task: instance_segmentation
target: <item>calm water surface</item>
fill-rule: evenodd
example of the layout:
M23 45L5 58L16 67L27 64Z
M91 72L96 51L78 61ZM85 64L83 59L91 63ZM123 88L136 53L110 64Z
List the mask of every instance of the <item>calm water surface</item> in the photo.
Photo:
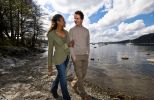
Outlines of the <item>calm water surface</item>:
M154 59L154 46L141 46L125 44L116 44L102 45L94 44L96 45L91 45L91 51L90 58L94 59L95 60L90 60L89 64L89 68L87 78L88 79L97 85L103 88L111 88L117 90L115 91L120 91L131 96L136 96L140 98L150 100L154 100L154 63L151 63L147 61L147 59L152 58ZM126 60L124 60L120 57L126 56L130 59Z

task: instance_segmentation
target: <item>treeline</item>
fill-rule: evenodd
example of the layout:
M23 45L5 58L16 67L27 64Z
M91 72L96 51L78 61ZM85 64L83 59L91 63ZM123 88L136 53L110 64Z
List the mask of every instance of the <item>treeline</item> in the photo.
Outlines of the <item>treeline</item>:
M43 29L41 20L40 20L43 13L41 13L40 7L37 5L31 0L0 0L0 46L7 45L19 46L23 46L27 47L34 48L35 46L40 44L38 40L42 40L41 39L45 31Z

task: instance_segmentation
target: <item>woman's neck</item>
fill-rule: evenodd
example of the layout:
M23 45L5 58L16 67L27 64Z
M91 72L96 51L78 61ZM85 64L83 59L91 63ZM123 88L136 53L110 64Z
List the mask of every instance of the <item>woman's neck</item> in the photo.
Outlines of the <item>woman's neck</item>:
M65 34L62 27L57 27L56 32L58 35L59 36L63 38L65 37Z
M60 32L64 30L63 29L62 27L57 27L56 31Z

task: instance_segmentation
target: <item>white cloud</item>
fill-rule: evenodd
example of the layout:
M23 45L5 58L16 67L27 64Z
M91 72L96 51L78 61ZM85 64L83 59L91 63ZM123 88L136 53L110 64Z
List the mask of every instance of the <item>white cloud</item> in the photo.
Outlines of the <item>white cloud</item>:
M127 15L128 15L129 19L131 17L133 17L140 14L146 14L150 12L154 11L154 0L148 0L148 2L145 0L131 0L134 2L131 2L131 6Z
M144 34L147 32L149 32L153 31L154 27L152 27L146 28L146 26L143 20L137 20L132 23L125 23L124 20L129 19L141 14L146 14L151 12L154 11L154 0L106 0L97 0L93 1L85 0L37 0L38 3L43 9L48 14L44 20L46 20L45 23L49 23L44 27L49 27L50 22L49 17L57 13L65 14L70 15L66 18L67 26L66 24L66 29L70 29L74 25L74 21L73 17L74 11L78 10L82 10L83 11L85 15L85 19L83 25L87 27L90 30L91 34L91 42L108 41L122 40L130 38L134 38L139 36L141 32ZM89 17L97 12L101 7L104 7L103 11L107 11L107 13L95 23L89 24L91 23ZM52 10L48 7L44 6L45 5L51 5Z
M104 27L116 24L118 22L120 22L125 20L129 18L135 17L136 15L148 13L154 11L154 0L149 0L148 2L145 0L113 0L113 8L111 8L105 16L101 18L98 22L93 24L92 27L95 26L100 27Z
M119 28L119 32L127 32L128 31L129 32L138 30L144 28L145 25L143 20L137 20L134 22L129 24L127 23L122 22L118 27Z
M62 13L69 14L73 14L74 12L74 11L78 10L82 10L85 14L89 16L94 13L101 7L105 4L107 0L97 0L93 1L85 0L52 0L52 1L50 0L50 2L51 2L54 9Z
M139 32L144 33L154 33L154 25L152 25L150 26L145 28L139 31Z
M110 31L111 27L114 27L119 26L119 31L115 32L115 38L118 38L113 40L121 39L122 40L130 38L133 33L134 35L136 31L145 27L143 20L138 20L132 23L128 24L123 22L124 21L127 19L129 19L141 14L146 14L150 12L154 11L154 0L149 0L148 2L145 0L113 0L113 7L108 10L107 14L102 17L99 21L91 25L90 26L91 31L95 31L96 29L100 32L96 32L99 34L104 34L104 31L109 29ZM105 38L104 41L106 40Z
M136 32L132 35L132 39L136 38L145 34L154 33L154 25L150 25L152 26L149 26Z

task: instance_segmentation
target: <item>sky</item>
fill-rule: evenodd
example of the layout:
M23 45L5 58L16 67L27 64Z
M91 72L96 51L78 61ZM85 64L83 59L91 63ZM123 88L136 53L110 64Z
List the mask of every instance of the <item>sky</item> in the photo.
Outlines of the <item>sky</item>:
M84 14L85 17L83 22L83 26L89 29L90 33L90 42L92 43L105 42L111 42L125 40L130 39L134 39L145 34L154 33L154 0L32 0L35 2L41 7L42 11L43 12L47 14L43 16L41 20L44 22L44 27L47 32L50 26L52 16L56 14L61 14L65 17L66 25L65 29L68 30L74 26L74 12L78 10L81 10Z

